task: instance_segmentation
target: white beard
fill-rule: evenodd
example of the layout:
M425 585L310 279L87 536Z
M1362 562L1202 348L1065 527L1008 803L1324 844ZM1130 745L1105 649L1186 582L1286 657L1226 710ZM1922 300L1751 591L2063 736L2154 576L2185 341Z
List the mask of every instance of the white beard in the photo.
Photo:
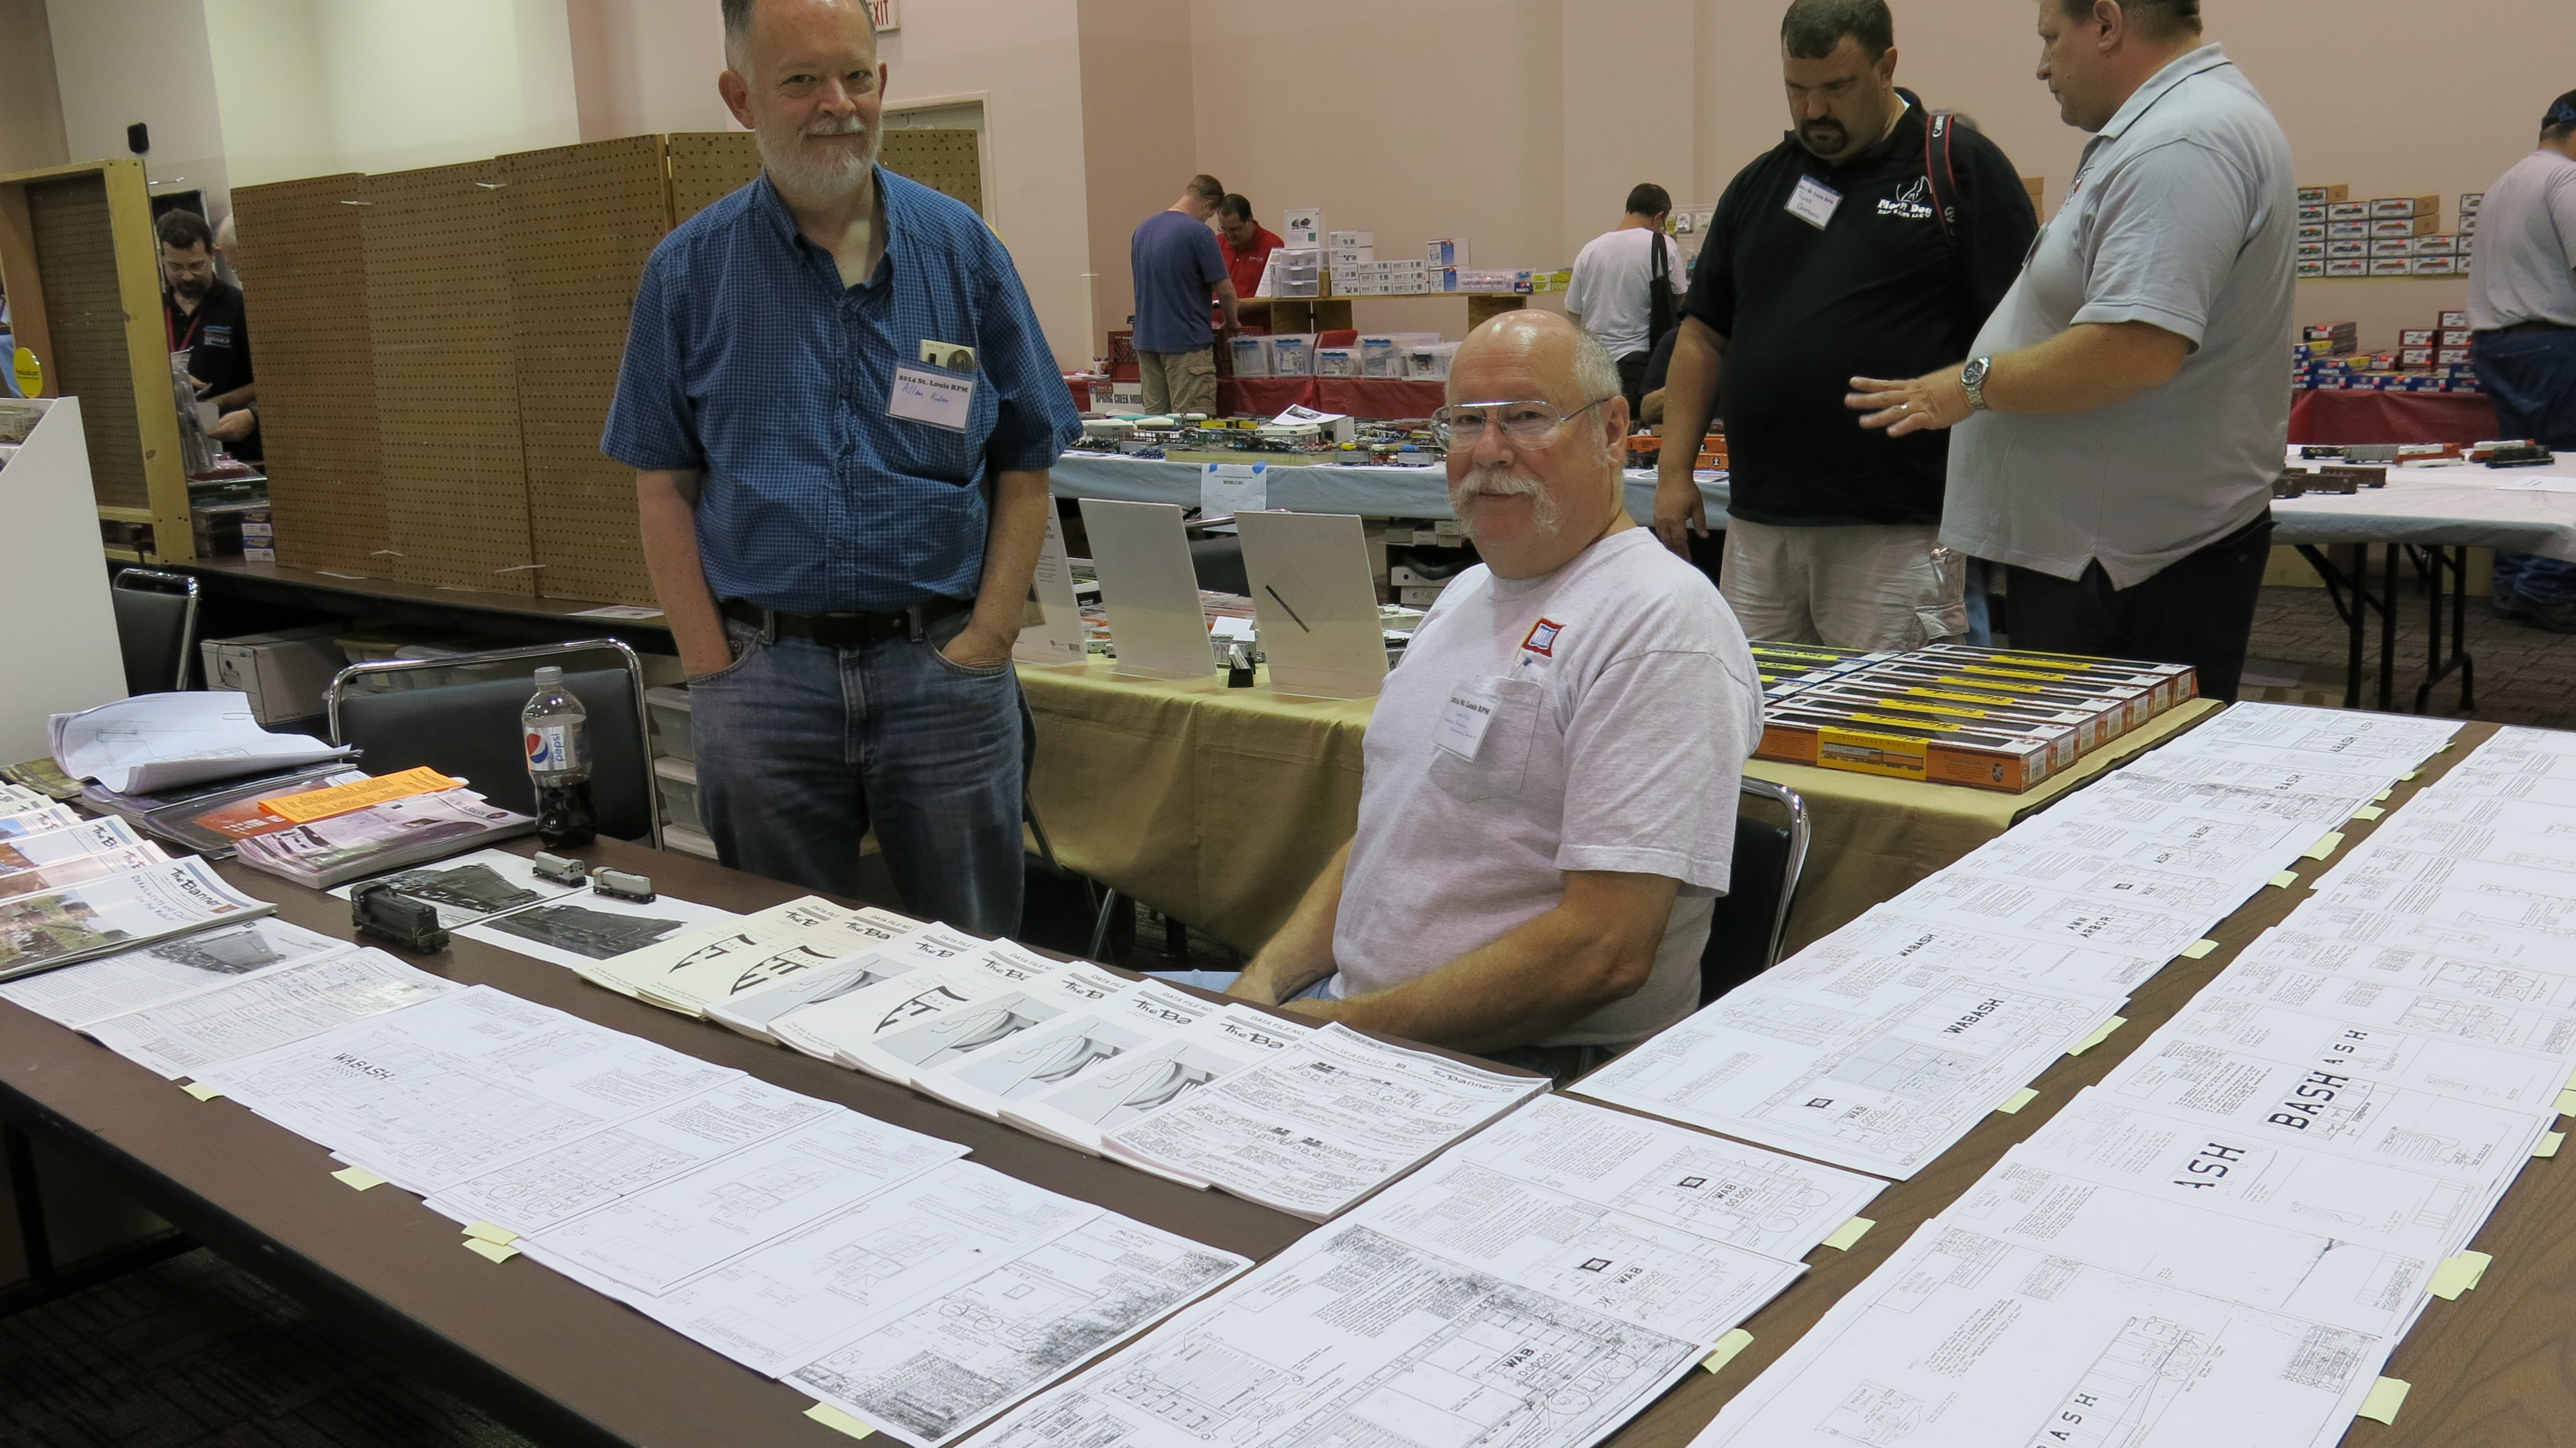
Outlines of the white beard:
M880 133L866 129L854 115L842 123L824 123L794 130L764 125L755 132L757 148L774 183L787 192L802 199L829 201L848 196L870 182L879 147ZM810 153L800 144L806 135L865 134L865 148L822 157Z

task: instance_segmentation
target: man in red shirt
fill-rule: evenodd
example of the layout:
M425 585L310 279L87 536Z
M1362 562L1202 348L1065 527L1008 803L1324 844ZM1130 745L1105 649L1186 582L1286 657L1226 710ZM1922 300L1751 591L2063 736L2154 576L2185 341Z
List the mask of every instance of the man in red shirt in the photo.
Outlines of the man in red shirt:
M1218 223L1229 272L1239 298L1247 302L1253 298L1264 273L1267 256L1283 244L1280 237L1256 223L1249 201L1241 194L1227 194L1219 204Z

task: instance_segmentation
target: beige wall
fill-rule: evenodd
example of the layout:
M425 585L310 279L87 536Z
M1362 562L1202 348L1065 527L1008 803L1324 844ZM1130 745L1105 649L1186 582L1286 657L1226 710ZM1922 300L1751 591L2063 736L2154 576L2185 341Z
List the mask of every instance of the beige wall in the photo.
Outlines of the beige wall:
M1139 221L1171 205L1200 168L1194 111L1192 35L1188 0L1079 0L1081 111L1087 178L1084 225L1089 253L1090 337L1101 342L1107 330L1124 328L1135 307L1129 243ZM1101 354L1096 344L1076 351L1069 360L1086 360ZM1239 191L1236 181L1219 171L1217 178Z
M721 12L712 0L566 0L581 137L585 142L654 132L738 130L716 90L716 78L723 68Z
M45 0L0 0L0 173L61 164L68 160Z
M127 157L126 127L139 120L149 126L152 149L147 159L147 175L157 190L203 189L214 215L228 210L227 165L205 27L198 5L167 0L50 0L46 8L68 157L79 161Z

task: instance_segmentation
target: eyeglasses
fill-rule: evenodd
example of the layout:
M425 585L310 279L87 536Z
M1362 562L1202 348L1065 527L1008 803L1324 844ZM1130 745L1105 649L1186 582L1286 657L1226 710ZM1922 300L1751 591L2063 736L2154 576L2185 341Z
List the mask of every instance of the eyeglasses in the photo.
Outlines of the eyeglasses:
M1436 441L1448 451L1474 448L1486 438L1488 424L1499 426L1514 444L1533 447L1547 445L1572 419L1612 399L1605 395L1571 411L1541 401L1485 402L1442 406L1431 415L1432 429Z

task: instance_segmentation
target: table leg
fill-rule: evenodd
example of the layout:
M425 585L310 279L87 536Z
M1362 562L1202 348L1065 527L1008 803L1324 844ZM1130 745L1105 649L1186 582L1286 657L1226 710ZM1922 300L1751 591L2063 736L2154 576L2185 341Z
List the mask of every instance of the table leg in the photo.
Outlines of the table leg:
M2403 545L2392 543L2386 545L2380 601L2381 629L2378 707L2383 712L2393 711L2397 623L2397 587L2399 556Z
M2343 707L2354 709L2360 708L2367 610L2366 577L2366 545L2346 545L2345 563L2339 566L2325 548L2301 543L2297 549L2316 571L2329 596L2330 603L2347 629L2347 683Z
M2467 550L2433 546L2409 548L2428 596L2428 630L2425 678L2416 693L2415 713L2429 713L2431 695L2438 684L2454 670L2461 674L2461 710L2473 709L2473 662L2465 648ZM2446 659L2443 636L2444 576L2447 572L2451 589L2451 639Z
M55 1270L46 1218L29 1139L15 1124L0 1124L0 1152L4 1152L18 1222L29 1288L41 1295L52 1289Z

